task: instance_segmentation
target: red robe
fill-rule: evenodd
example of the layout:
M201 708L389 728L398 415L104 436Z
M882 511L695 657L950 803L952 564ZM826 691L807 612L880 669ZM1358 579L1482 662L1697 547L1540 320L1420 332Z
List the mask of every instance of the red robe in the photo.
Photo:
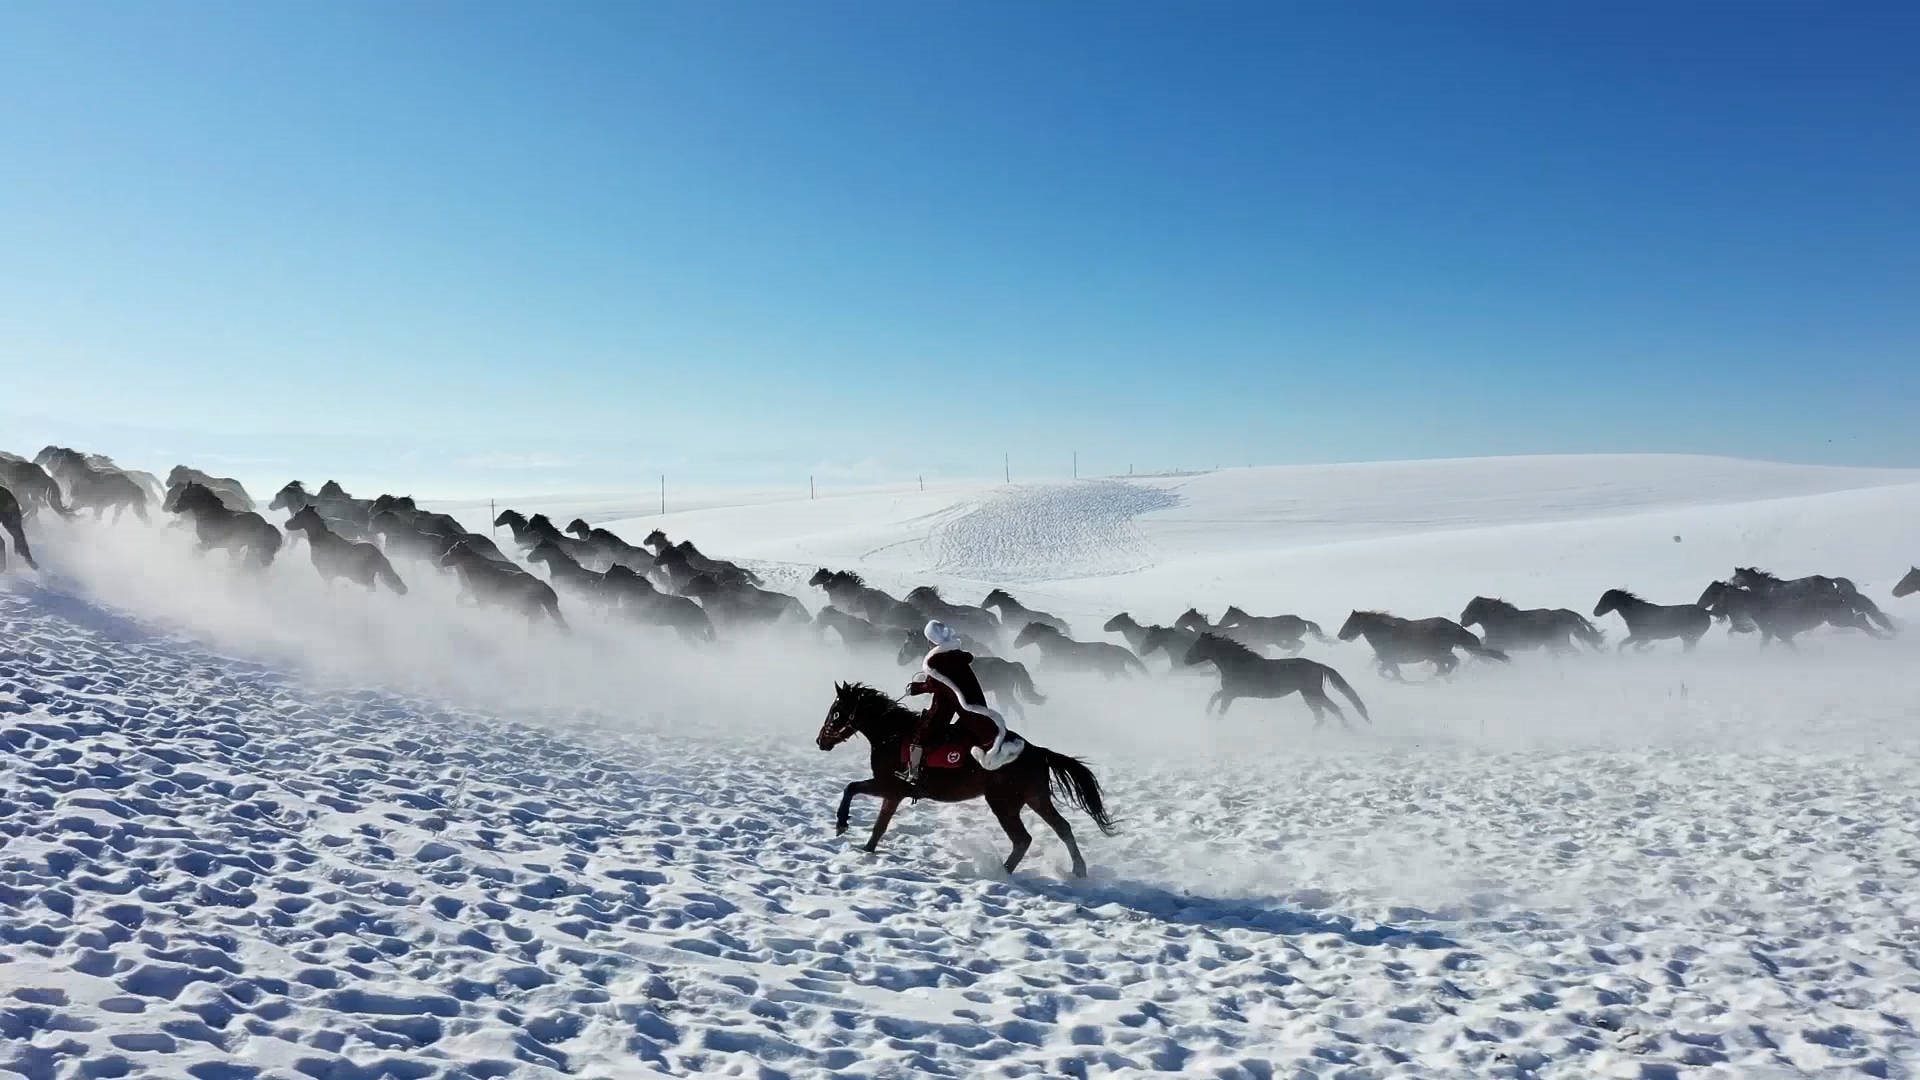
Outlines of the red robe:
M960 741L985 749L992 746L1003 730L989 710L985 694L971 668L972 654L956 647L934 649L924 659L922 672L907 688L912 695L930 694L934 698L923 714L911 742L921 745L949 733L959 736Z

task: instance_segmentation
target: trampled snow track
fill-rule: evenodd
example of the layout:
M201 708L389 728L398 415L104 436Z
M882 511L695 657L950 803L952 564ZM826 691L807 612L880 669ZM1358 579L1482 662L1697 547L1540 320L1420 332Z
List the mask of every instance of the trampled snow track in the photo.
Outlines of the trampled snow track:
M828 835L833 801L864 760L805 749L804 733L716 738L628 733L588 715L497 717L382 693L325 691L175 639L71 597L29 588L0 599L0 1074L331 1077L719 1075L1080 1075L1112 1071L1349 1076L1834 1075L1912 1075L1920 994L1920 844L1912 717L1835 715L1784 725L1753 715L1751 745L1735 750L1712 724L1728 705L1672 706L1643 747L1561 745L1483 752L1466 740L1361 739L1300 752L1288 712L1243 719L1293 752L1142 762L1109 745L1099 763L1128 832L1090 844L1094 881L1061 881L1058 845L1043 837L1028 868L1009 881L991 870L1003 843L980 808L907 807L880 857ZM1692 701L1741 687L1745 669L1723 687L1701 674ZM1077 751L1096 737L1054 728L1047 740Z
M1178 505L1178 496L1162 487L1116 480L1088 480L1065 484L1023 485L997 490L955 508L933 531L934 571L957 577L1008 583L1125 573L1149 565L1152 559L1152 547L1133 526L1133 519L1141 514Z

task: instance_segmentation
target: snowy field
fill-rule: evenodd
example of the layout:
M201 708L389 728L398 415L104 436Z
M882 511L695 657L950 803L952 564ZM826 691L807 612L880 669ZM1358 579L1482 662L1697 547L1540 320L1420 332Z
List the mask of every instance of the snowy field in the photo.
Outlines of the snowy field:
M908 670L808 634L738 639L698 651L570 609L571 639L455 605L453 584L406 565L407 597L326 590L298 547L260 578L192 557L184 530L43 519L31 534L46 572L0 578L0 1076L89 1077L1012 1076L1179 1073L1225 1077L1920 1077L1920 638L1812 632L1792 654L1712 631L1699 650L1468 664L1453 681L1383 682L1361 644L1308 645L1351 680L1374 714L1372 727L1316 730L1298 698L1203 715L1214 677L1186 670L1113 685L1032 666L1048 701L1018 726L1032 741L1091 760L1123 829L1108 839L1074 817L1093 877L1071 880L1062 848L1043 828L1019 873L999 872L1006 841L983 805L906 805L877 855L858 851L875 804L856 802L853 832L832 835L840 788L867 773L862 747L813 748L834 679L861 678L897 693ZM967 603L999 584L1093 639L1114 612L1167 623L1187 608L1302 614L1333 630L1355 606L1451 617L1476 593L1585 612L1613 585L1679 604L1738 564L1851 576L1897 620L1920 611L1888 590L1920 552L1920 473L1627 455L1225 470L1197 476L1034 485L879 489L797 502L718 493L666 518L641 516L647 495L505 501L638 538L654 525L753 568L818 609L814 568L856 569L890 592L928 581ZM479 529L486 509L451 505Z

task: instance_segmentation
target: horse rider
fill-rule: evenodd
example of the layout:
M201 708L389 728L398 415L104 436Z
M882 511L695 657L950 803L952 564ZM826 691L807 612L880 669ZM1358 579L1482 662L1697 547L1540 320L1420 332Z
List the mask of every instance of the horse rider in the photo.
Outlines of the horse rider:
M972 667L973 655L960 646L956 632L938 620L927 622L923 633L932 647L924 657L921 669L908 687L909 696L933 696L910 740L908 766L900 775L908 784L918 786L922 774L925 744L931 736L950 727L970 748L971 757L984 769L995 770L1015 759L1026 746L1019 738L1008 733L1004 718L990 706Z

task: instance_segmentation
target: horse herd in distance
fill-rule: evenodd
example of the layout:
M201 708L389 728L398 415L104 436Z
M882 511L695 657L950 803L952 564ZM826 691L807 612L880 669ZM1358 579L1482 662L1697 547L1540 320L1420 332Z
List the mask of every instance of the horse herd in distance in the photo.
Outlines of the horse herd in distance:
M916 664L927 647L920 632L930 618L959 631L985 690L1016 716L1045 701L1025 664L1000 654L1032 648L1044 670L1125 678L1148 674L1147 660L1164 653L1169 671L1212 664L1222 683L1207 709L1224 713L1238 698L1274 698L1300 692L1321 724L1329 713L1347 719L1323 689L1329 683L1367 717L1358 695L1331 666L1297 656L1309 643L1367 641L1380 676L1400 681L1404 664L1428 663L1437 677L1452 678L1464 655L1502 664L1522 650L1560 655L1605 648L1606 636L1589 618L1569 609L1522 609L1497 598L1475 597L1456 619L1408 619L1376 611L1353 611L1334 637L1298 615L1257 616L1230 606L1217 623L1191 608L1168 626L1145 624L1123 611L1102 626L1127 644L1075 639L1066 620L1026 607L1004 589L992 588L978 606L951 602L927 584L896 598L849 571L817 570L808 582L830 602L815 616L794 596L768 588L754 571L653 530L637 545L579 518L558 529L545 515L503 510L492 524L506 527L526 566L449 515L420 509L410 496L353 497L332 480L310 492L299 480L284 485L266 507L289 515L279 528L266 519L239 481L177 465L165 479L121 467L103 456L50 445L30 460L0 450L0 521L23 560L34 565L23 523L44 509L65 517L133 514L146 523L151 503L193 529L200 553L223 550L241 567L266 568L290 541L304 540L321 579L404 595L409 591L397 566L457 576L461 602L518 613L530 625L568 631L561 598L619 619L669 630L688 642L712 642L728 631L786 627L835 632L847 649ZM1617 614L1628 629L1615 650L1677 640L1689 652L1717 621L1734 634L1757 634L1762 647L1824 625L1887 637L1895 623L1847 578L1816 575L1788 580L1745 566L1686 604L1655 605L1622 588L1604 592L1591 615ZM1920 591L1920 568L1894 587L1896 598Z

